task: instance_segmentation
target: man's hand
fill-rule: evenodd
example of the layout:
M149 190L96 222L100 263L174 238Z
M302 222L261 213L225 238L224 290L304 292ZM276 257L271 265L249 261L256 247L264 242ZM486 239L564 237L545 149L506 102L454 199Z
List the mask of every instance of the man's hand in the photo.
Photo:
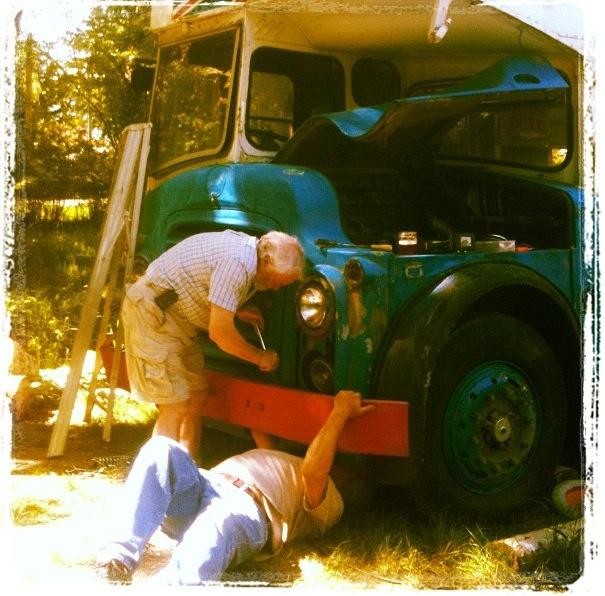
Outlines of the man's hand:
M262 352L258 363L258 367L261 372L270 372L278 368L279 364L279 356L275 350L270 349Z
M238 309L236 313L236 317L240 320L252 326L257 325L261 331L264 329L264 319L262 314L260 310L255 306L246 306Z
M341 390L335 395L333 409L337 413L344 415L347 419L361 416L376 409L375 405L361 405L361 393L349 390Z
M238 319L253 326L257 326L258 330L262 330L264 327L264 319L262 314L256 306L247 306L237 310L235 315ZM279 357L275 350L269 349L263 351L258 362L258 367L261 372L267 373L277 369L279 365Z
M258 366L261 371L265 372L269 372L275 369L279 363L279 359L277 353L272 350L262 350L247 341L240 333L235 326L234 321L234 313L211 303L209 328L208 330L210 339L216 343L219 348L228 353Z

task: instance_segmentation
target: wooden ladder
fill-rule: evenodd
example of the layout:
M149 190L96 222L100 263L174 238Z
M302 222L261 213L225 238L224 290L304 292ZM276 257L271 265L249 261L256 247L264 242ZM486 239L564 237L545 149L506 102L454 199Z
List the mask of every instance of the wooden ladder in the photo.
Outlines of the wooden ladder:
M137 123L125 128L121 136L117 160L99 246L81 311L79 323L72 349L68 376L60 401L57 418L53 428L47 454L49 458L63 455L74 405L80 385L85 357L91 345L95 325L103 296L105 296L97 337L95 363L88 395L85 421L89 421L92 408L96 402L95 393L98 377L102 364L101 347L109 330L112 305L117 301L120 308L126 283L131 278L141 202L144 190L146 166L151 128L151 123ZM109 380L110 386L103 432L103 441L110 441L115 391L123 342L123 328L118 323L115 337L114 361Z

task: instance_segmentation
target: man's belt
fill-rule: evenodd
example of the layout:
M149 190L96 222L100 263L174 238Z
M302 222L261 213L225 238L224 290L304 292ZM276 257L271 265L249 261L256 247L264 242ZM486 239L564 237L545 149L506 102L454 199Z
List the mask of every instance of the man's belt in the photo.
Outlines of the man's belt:
M240 478L233 476L229 474L221 473L230 483L247 493L250 497L251 496L256 503L263 512L265 511L262 497L262 493L255 487L254 487Z
M259 489L251 485L242 479L226 473L221 472L221 475L226 478L226 480L241 490L247 493L254 501L265 518L267 526L267 540L263 549L263 552L268 552L272 546L272 524L267 513L263 500L263 495Z

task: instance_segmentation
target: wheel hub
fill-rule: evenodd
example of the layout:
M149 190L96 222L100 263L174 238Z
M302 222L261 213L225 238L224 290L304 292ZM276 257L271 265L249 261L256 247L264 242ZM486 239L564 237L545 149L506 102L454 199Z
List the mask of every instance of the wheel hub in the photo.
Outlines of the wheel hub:
M539 415L538 400L525 374L511 364L500 362L487 362L469 372L463 379L451 397L446 412L444 435L445 454L449 468L459 482L470 491L487 494L502 490L514 482L525 470L535 446L538 430Z
M490 436L492 440L496 443L502 443L508 441L510 437L512 432L512 428L510 420L505 416L497 418L494 424L490 428Z

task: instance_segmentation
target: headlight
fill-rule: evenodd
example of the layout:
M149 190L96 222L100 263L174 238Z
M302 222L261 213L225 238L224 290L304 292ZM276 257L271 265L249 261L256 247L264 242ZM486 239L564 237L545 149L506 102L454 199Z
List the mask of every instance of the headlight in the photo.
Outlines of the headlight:
M298 314L299 319L306 331L315 334L320 334L325 332L332 322L333 316L333 305L332 290L324 280L320 279L314 279L303 284L299 290L297 298Z
M327 302L326 297L322 289L316 286L311 286L304 289L301 295L299 304L300 308L300 314L303 321L307 326L316 329L322 326L327 313Z
M317 392L327 394L332 394L334 390L334 374L330 363L319 353L315 351L305 354L302 367L303 378L305 382L306 387Z

